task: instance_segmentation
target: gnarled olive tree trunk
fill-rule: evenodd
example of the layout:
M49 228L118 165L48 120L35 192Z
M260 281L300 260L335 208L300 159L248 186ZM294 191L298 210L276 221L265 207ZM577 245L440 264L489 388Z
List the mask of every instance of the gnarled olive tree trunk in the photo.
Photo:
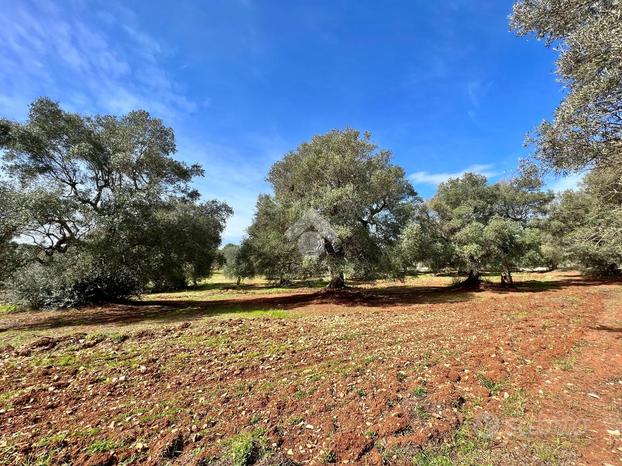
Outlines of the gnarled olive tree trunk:
M328 259L328 267L331 278L329 283L326 288L333 290L344 289L346 286L343 269L345 260L345 254L342 247L334 244L326 238L325 240L325 249Z
M512 287L514 286L513 279L511 272L509 268L501 273L501 285L507 287Z
M481 274L479 270L471 269L466 279L456 285L457 288L464 289L479 289L481 285Z
M346 288L345 280L344 277L344 273L340 272L336 274L331 274L331 279L329 283L326 288L329 289L342 289Z

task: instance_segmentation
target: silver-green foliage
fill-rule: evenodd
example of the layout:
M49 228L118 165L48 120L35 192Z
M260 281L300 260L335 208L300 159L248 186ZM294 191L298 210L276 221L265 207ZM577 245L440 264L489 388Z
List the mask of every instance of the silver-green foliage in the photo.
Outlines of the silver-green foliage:
M200 202L198 193L189 186L192 179L203 174L200 166L189 166L172 158L176 150L173 131L144 111L134 111L124 116L85 116L64 111L56 102L43 98L32 103L26 124L0 119L0 148L2 152L4 189L11 207L0 215L2 249L10 248L16 257L10 260L13 269L7 284L19 298L35 306L55 307L80 304L96 300L123 298L139 292L146 287L166 288L182 286L188 281L210 273L226 218L232 212L226 204L214 201Z
M594 271L608 273L619 272L622 267L618 244L622 244L622 231L619 220L622 216L622 3L618 0L520 0L514 6L511 25L521 35L533 34L558 50L557 73L567 91L552 121L544 121L530 139L536 146L536 157L558 173L586 170L591 171L585 182L585 191L579 195L586 202L579 208L569 195L561 198L560 209L567 213L573 205L579 209L575 215L564 215L575 223L565 223L563 241L571 255L570 259Z
M402 235L400 248L409 264L422 263L437 271L445 267L456 268L477 277L483 269L503 272L511 281L511 271L517 267L539 265L544 262L541 249L541 238L538 225L545 215L553 194L541 190L541 181L526 169L523 174L509 181L489 184L484 176L470 173L440 184L436 195L428 201Z
M331 131L313 138L287 154L271 168L268 178L275 194L259 196L257 212L246 242L252 250L257 272L274 277L299 275L306 273L330 273L334 279L344 275L370 277L393 272L391 252L419 200L401 167L392 164L390 151L378 149L368 133L363 134L353 129ZM325 247L316 263L305 262L294 241L286 237L285 232L308 211L317 212L334 230L335 238L326 238Z

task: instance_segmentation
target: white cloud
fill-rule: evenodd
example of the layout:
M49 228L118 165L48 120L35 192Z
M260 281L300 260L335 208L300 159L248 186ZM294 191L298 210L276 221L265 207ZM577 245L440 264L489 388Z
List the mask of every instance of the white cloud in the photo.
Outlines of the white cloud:
M497 173L493 169L493 164L474 164L461 171L455 172L447 172L433 173L426 171L413 172L408 178L415 183L420 183L424 184L437 185L452 178L457 178L467 173L474 173L489 177L495 176Z
M41 0L35 3L26 1L17 3L9 13L0 15L0 78L0 87L4 96L0 101L0 114L12 118L24 118L27 111L24 101L29 102L44 94L60 101L71 110L86 112L124 113L132 109L143 108L170 122L179 116L194 112L199 106L187 98L162 64L168 52L165 46L139 28L136 16L120 4L110 3L109 8L116 15L91 13L87 4L80 2L71 3L64 8L58 8L49 1Z
M9 13L0 15L0 116L15 119L26 118L29 103L41 95L60 101L64 108L77 112L122 114L142 107L177 129L178 157L189 163L200 163L205 169L207 176L194 182L204 198L225 200L235 211L224 232L224 241L239 242L251 222L258 193L270 191L264 178L269 166L289 147L277 134L244 135L248 153L206 141L207 135L184 134L184 119L197 110L210 105L211 100L207 95L194 103L167 70L166 60L176 52L158 37L150 36L140 24L140 18L120 2L107 2L105 11L93 11L93 6L84 2L68 2L61 7L48 0L16 2Z
M265 180L266 175L271 165L285 153L289 144L276 133L268 135L248 133L244 137L253 148L252 157L233 148L183 137L179 137L179 155L189 163L200 162L206 171L205 178L198 179L195 183L205 199L218 199L225 202L234 209L234 214L229 220L223 235L223 244L229 242L238 243L246 233L246 229L251 225L258 194L271 192L271 188Z
M574 191L579 189L585 175L585 173L576 173L554 179L547 183L547 187L552 190L556 192L561 192L565 191L570 190Z
M473 80L466 83L466 91L470 104L471 108L467 111L467 115L473 123L479 123L478 118L478 113L482 99L485 98L493 84L493 81Z

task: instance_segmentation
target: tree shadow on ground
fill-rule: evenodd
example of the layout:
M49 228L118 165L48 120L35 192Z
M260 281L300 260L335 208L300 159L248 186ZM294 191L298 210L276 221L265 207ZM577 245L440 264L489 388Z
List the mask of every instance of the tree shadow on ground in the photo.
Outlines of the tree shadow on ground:
M400 285L387 287L355 288L337 292L322 290L290 294L242 296L233 298L200 300L163 300L149 299L149 294L143 299L126 303L63 311L19 313L0 320L0 332L12 330L47 330L79 326L116 325L129 325L141 323L174 323L195 320L227 314L246 313L250 311L297 310L304 312L304 307L318 305L333 305L348 308L387 308L423 304L435 304L467 302L475 298L481 291L470 291L455 289L445 286L423 286ZM612 282L586 278L579 275L571 275L548 281L533 280L517 283L514 288L505 288L495 285L485 285L482 291L503 294L534 293L576 287L593 286Z
M265 291L276 289L318 289L322 288L328 284L327 280L319 279L314 280L310 279L308 280L299 280L291 282L286 285L281 285L277 282L259 283L241 283L237 285L231 282L212 282L199 284L188 287L185 291L189 291L194 292L199 291L235 291L242 292Z
M566 289L573 288L590 287L602 285L617 284L621 284L618 280L590 278L578 276L567 276L560 279L547 281L529 280L518 282L512 287L505 287L499 284L493 284L485 287L486 291L502 294L517 294L526 293L526 294Z
M613 327L600 324L599 325L591 327L590 328L594 330L614 333L618 333L622 334L622 327Z
M130 325L140 323L172 323L196 320L208 317L215 317L226 314L234 317L236 313L246 313L254 311L281 311L304 310L307 306L330 305L349 307L374 307L379 308L400 305L467 301L471 298L468 293L457 293L444 287L396 287L396 289L382 289L379 293L374 289L350 289L336 292L316 291L290 294L242 296L233 298L201 300L166 300L150 299L148 294L144 299L96 307L59 311L31 312L17 313L6 319L0 320L0 332L11 330L48 330L69 327L99 325Z

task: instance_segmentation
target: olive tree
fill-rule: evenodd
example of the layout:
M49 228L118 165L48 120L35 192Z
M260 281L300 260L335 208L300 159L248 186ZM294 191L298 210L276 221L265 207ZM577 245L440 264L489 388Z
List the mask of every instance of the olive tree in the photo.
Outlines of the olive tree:
M402 239L403 248L408 250L411 245L416 245L416 259L437 270L444 267L456 268L468 277L461 285L465 287L478 287L482 270L492 270L501 272L503 284L512 285L512 270L522 265L529 252L539 248L538 236L534 233L536 221L545 215L547 206L553 194L541 191L541 181L526 167L522 174L508 181L489 184L485 176L468 173L440 184L437 193L426 205L428 211L424 216L420 216L406 229Z
M17 269L11 276L12 286L17 294L34 304L54 306L79 304L101 299L117 299L137 293L146 287L165 288L178 287L209 273L226 219L231 212L228 205L214 201L201 202L198 194L191 186L192 178L204 175L199 165L189 166L173 158L176 148L173 130L144 111L133 111L122 117L104 115L86 116L64 111L56 102L43 98L31 104L28 120L24 123L0 119L0 140L5 178L19 212L18 226L11 234L13 243L28 256L27 264Z
M586 190L568 191L560 194L552 206L549 217L543 226L546 233L550 239L549 247L560 257L560 261L574 265L579 265L588 272L603 275L612 275L619 274L619 268L622 263L622 213L618 210L603 205L599 197Z
M619 54L622 49L622 3L611 0L599 0L587 2L580 0L520 0L515 5L510 25L521 35L533 33L539 38L544 39L547 45L559 44L557 48L561 53L557 62L557 73L568 91L556 112L552 122L543 122L535 138L539 158L559 170L573 170L593 166L605 166L622 170L621 144L622 138L622 61Z
M622 241L622 233L616 220L622 215L622 3L615 0L598 0L587 2L580 0L520 0L514 6L511 23L515 31L520 35L534 34L549 46L555 46L560 53L557 62L557 74L567 91L552 120L543 122L529 141L536 145L536 156L547 167L561 174L576 171L591 171L586 181L586 196L590 198L589 223L580 222L577 233L566 237L574 239L571 250L578 253L572 259L595 271L599 268L604 272L621 271L622 264L614 246Z
M242 245L232 244L231 243L227 244L221 249L221 253L223 260L223 272L226 277L236 279L237 286L239 286L242 279L254 276L255 274L250 245L249 241L245 241Z
M362 134L354 129L335 130L314 137L286 155L271 167L267 179L273 188L274 194L260 197L254 222L250 228L248 241L253 247L258 272L274 274L305 270L305 266L328 272L331 278L329 287L338 288L345 286L345 274L355 277L371 277L392 272L391 248L395 245L415 206L419 202L414 189L405 176L403 169L391 163L391 151L378 149L372 141L369 133ZM319 228L322 238L318 259L314 265L306 264L293 239L286 236L287 230L309 212L317 213L316 218L330 226L331 234L323 233L327 228Z

